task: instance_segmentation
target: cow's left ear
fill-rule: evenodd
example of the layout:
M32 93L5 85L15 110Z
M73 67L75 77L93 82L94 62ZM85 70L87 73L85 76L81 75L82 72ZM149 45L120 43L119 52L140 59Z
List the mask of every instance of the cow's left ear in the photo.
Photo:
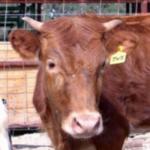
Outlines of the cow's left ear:
M104 26L105 30L105 31L109 31L116 27L122 23L122 20L118 19L114 19L114 20L109 21L102 24Z
M35 57L40 49L40 44L38 36L37 37L36 33L33 33L23 29L17 29L19 30L12 31L9 36L9 39L13 48L21 55L21 57L30 59Z

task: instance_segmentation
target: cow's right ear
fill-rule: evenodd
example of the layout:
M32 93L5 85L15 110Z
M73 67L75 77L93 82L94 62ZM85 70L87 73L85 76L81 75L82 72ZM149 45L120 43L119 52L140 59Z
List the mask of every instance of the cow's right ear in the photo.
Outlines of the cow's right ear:
M29 59L34 58L36 57L38 52L40 49L40 42L38 36L37 37L36 33L33 33L26 30L21 29L17 29L19 30L12 31L9 36L9 39L13 48L21 55L21 57Z

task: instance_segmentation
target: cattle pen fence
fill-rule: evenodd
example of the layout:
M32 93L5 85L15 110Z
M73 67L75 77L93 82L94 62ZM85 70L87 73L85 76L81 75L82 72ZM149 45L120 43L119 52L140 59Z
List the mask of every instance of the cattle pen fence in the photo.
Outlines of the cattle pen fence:
M136 15L139 13L145 13L150 12L150 0L0 0L0 99L6 99L7 101L9 117L9 126L12 132L19 132L23 129L31 132L40 128L40 120L33 106L32 101L33 94L35 83L37 71L38 64L34 61L30 61L22 60L18 54L14 51L10 44L8 40L8 36L11 30L18 28L24 28L28 30L33 30L25 23L20 19L24 16L28 16L40 21L44 21L49 19L53 19L62 16L70 16L89 12L95 13L99 15Z

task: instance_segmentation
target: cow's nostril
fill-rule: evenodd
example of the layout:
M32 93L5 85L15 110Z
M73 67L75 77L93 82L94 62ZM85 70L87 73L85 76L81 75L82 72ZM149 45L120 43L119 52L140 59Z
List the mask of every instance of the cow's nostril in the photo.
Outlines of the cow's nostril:
M94 128L97 129L100 125L100 118L99 118L96 123Z
M74 121L76 125L82 128L82 125L78 122L76 118L74 118Z

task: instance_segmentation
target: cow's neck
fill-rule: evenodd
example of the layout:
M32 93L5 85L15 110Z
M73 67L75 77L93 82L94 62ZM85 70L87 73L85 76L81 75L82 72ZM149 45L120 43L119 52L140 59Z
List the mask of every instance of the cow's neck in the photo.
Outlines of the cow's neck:
M69 142L70 143L72 148L70 149L73 150L96 150L96 148L92 141L93 140L76 140L74 139Z
M82 145L77 149L80 150L96 150L95 146L93 144L89 143L90 144L87 143L83 145Z

